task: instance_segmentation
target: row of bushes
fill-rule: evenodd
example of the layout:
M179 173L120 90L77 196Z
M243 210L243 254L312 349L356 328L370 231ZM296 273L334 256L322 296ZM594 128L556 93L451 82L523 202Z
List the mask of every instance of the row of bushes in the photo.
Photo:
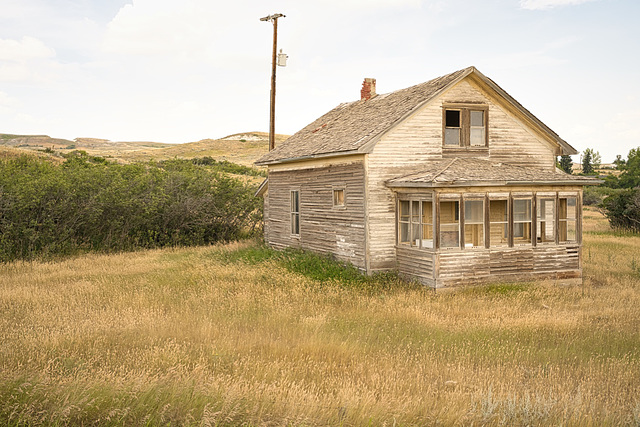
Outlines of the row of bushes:
M80 251L115 251L178 245L196 245L233 240L253 231L261 221L260 201L252 195L255 188L216 170L181 160L158 163L122 165L74 152L60 165L31 156L0 160L0 261L70 254Z

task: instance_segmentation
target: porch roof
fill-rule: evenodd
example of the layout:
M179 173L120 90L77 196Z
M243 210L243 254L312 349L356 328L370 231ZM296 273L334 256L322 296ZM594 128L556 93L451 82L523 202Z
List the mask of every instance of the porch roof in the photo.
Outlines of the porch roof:
M546 169L520 166L503 163L497 163L481 159L453 158L425 162L425 167L423 171L391 179L386 182L387 186L393 188L416 187L445 187L478 186L531 185L597 185L603 181L593 177L570 175L556 168L552 169Z

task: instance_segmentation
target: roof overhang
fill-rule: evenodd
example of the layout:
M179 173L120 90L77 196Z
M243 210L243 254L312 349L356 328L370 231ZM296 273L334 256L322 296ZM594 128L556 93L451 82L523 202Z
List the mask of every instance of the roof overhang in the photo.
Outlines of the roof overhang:
M261 184L258 188L254 194L255 197L260 197L264 195L268 188L268 178L266 178Z
M591 180L552 180L530 181L503 180L499 181L469 181L447 182L387 182L386 186L390 188L441 188L464 187L493 187L516 186L538 186L543 185L566 186L572 186L597 185L605 181L597 179Z
M360 155L363 153L358 150L351 150L347 151L342 151L327 153L315 154L297 157L284 159L266 161L262 162L255 162L254 164L258 166L266 166L280 164L285 163L289 163L312 160L325 158L346 156L353 155Z

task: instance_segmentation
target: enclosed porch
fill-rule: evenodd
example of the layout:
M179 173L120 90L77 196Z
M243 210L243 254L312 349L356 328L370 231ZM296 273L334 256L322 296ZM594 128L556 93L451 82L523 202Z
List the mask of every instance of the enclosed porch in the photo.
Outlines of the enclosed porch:
M467 172L459 171L455 182L449 181L443 169L434 179L434 171L395 179L387 182L396 194L396 265L400 273L433 287L439 287L495 281L511 281L549 279L581 279L581 201L582 187L569 175L559 176L566 181L551 180L546 176L539 177L536 185L525 175L529 182L501 180L473 182L463 177L484 172L476 170ZM524 168L507 166L499 172L517 174ZM489 162L480 162L480 166L491 167ZM541 171L540 175L548 175L549 171Z

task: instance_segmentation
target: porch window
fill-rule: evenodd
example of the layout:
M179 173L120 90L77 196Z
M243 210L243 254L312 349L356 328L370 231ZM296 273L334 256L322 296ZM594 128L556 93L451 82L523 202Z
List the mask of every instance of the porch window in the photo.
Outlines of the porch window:
M537 197L537 243L555 243L555 208L556 203L555 198Z
M292 190L290 194L290 213L291 235L300 235L300 222L299 217L300 213L299 204L299 190Z
M514 199L513 202L514 230L514 244L518 245L531 243L531 223L532 219L531 204L531 199Z
M484 247L484 200L464 200L464 225L465 247Z
M460 233L459 210L459 201L440 201L440 248L459 248L460 244Z
M420 245L423 248L428 248L430 249L434 247L433 240L433 218L432 201L422 201L422 217L421 221L422 227L422 233Z
M509 221L508 214L508 201L506 200L490 200L489 205L490 233L489 238L491 247L508 246L509 242L508 237L508 225Z
M407 245L420 248L433 248L432 201L408 200L399 200L399 215L398 219L399 227L399 236L398 240L400 245Z
M559 241L562 243L573 242L577 241L577 197L563 197L559 199Z
M399 243L401 244L410 245L410 201L401 200L399 203Z

